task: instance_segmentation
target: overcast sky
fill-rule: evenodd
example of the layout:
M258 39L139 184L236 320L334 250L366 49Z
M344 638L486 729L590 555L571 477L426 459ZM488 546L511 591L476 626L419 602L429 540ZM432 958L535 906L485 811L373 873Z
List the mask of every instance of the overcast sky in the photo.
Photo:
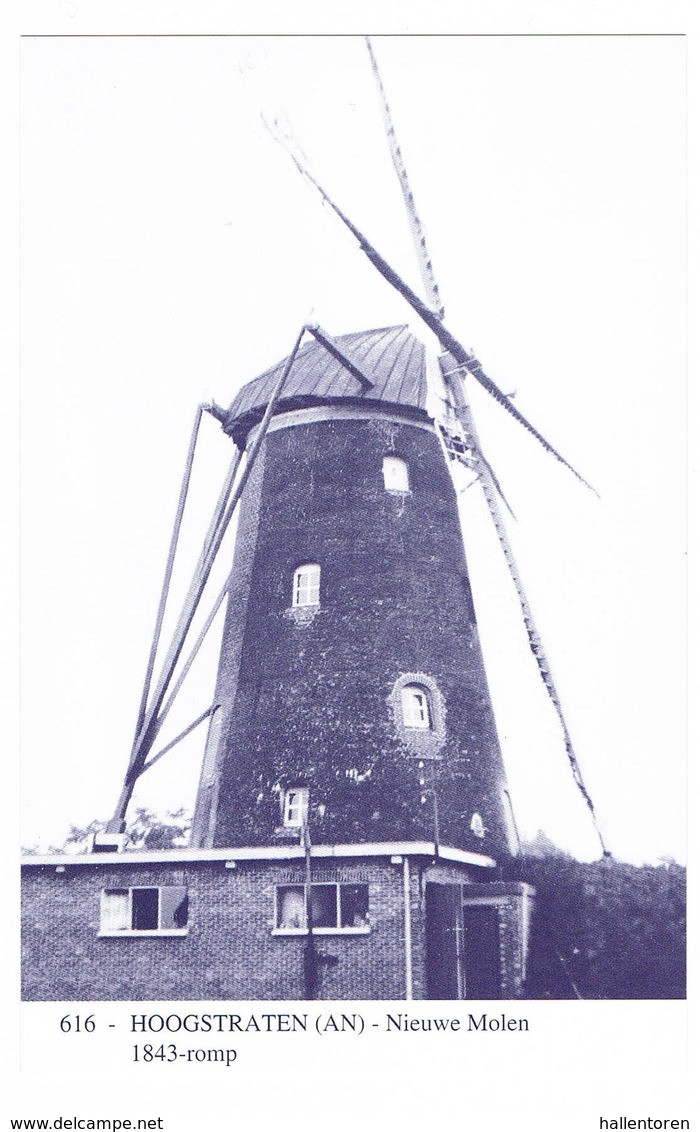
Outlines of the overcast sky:
M60 842L69 824L110 816L125 772L189 432L197 403L211 398L228 405L239 386L288 353L301 323L312 317L333 334L404 322L423 331L271 139L259 115L284 116L323 183L391 263L417 287L417 269L363 41L353 38L25 39L22 48L23 536L23 843ZM684 44L674 37L393 37L374 44L453 333L476 351L488 373L601 494L590 494L478 389L470 390L485 449L518 519L509 528L586 781L615 854L632 861L685 856ZM555 716L541 689L509 581L475 487L461 494L468 559L486 662L517 818L525 836L542 828L562 846L591 857L597 842L570 773ZM214 421L206 420L174 595L181 594L232 451ZM203 744L200 730L143 778L136 800L160 810L192 805ZM164 742L211 703L217 648L215 636L191 676Z

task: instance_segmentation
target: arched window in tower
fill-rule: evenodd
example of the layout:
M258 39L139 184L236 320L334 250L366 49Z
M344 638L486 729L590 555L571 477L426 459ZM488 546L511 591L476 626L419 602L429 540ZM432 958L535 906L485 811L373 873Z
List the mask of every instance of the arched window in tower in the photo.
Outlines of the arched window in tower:
M429 690L425 686L417 684L406 684L401 689L401 701L403 720L406 727L424 730L430 730L432 726L432 720Z
M408 471L408 464L402 459L395 456L385 456L383 460L383 473L385 490L406 493L410 491Z
M319 564L308 563L298 567L294 573L293 584L292 607L301 607L318 606L320 602L320 581L321 569Z

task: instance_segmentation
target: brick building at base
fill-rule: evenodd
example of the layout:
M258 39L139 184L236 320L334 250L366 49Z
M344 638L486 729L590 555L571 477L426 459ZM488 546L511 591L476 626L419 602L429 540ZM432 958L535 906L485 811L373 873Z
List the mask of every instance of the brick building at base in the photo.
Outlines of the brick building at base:
M309 935L304 927L304 885L308 878L306 853L300 846L118 853L32 858L23 864L24 1000L295 1000L307 997ZM526 884L488 880L495 870L493 860L442 846L436 862L433 844L416 842L314 847L310 859L316 999L490 999L518 997L524 979L526 941L532 891Z

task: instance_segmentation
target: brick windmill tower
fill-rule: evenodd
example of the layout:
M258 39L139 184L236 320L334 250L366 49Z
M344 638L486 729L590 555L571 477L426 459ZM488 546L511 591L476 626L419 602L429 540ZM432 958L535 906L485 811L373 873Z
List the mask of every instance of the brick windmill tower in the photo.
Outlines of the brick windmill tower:
M469 373L557 459L566 462L500 391L475 358L445 327L442 305L373 55L391 148L416 244L426 297L417 297L331 199L294 151L291 158L356 239L362 251L432 332L443 352L434 359L405 325L332 337L316 326L303 326L288 357L243 387L228 410L210 404L197 410L129 765L115 815L87 858L32 860L25 869L29 908L41 909L60 883L63 917L42 953L27 952L27 998L273 999L486 999L518 997L524 982L532 889L508 877L517 841L480 644L451 464L465 463L479 479L513 578L536 663L561 723L570 764L591 811L554 684L500 519L499 489L482 451L463 386ZM124 817L137 779L179 740L152 754L163 722L218 611L227 603L214 701L178 738L209 721L190 847L150 854L124 851ZM202 411L213 413L234 445L234 456L174 635L155 680L155 660ZM185 645L222 539L235 512L238 517L233 565L198 637L185 656Z
M426 350L404 326L336 338L333 355L318 339L297 354L242 502L213 716L195 812L193 843L203 850L256 845L286 850L304 840L312 869L309 910L300 884L276 888L276 930L302 930L311 923L339 933L374 930L393 887L419 917L413 936L433 932L421 942L423 993L478 996L514 992L519 976L514 954L500 958L499 910L521 949L525 889L491 881L515 849L516 839L478 636L454 487L442 437L427 412ZM244 387L221 423L240 447L250 444L285 362ZM458 902L462 948L468 933L481 961L460 971L456 927ZM345 861L328 884L316 870L316 853ZM368 883L370 862L373 877L384 864L383 882ZM454 964L446 964L444 947L454 948ZM372 998L371 976L363 993ZM473 902L463 906L463 887Z
M318 340L299 351L242 502L216 694L217 707L198 796L193 841L203 847L269 843L307 822L312 844L441 838L470 852L499 858L513 848L502 764L479 642L454 488L441 437L427 412L426 349L403 326L342 336L334 341L357 371L357 377ZM241 389L222 425L242 449L250 442L284 366L284 362Z

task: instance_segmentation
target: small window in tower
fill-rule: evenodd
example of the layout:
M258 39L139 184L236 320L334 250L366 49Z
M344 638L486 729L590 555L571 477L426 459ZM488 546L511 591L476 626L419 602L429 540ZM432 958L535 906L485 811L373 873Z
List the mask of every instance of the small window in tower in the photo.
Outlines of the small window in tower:
M283 826L291 828L301 828L304 824L308 815L309 792L308 787L295 787L285 790L283 802Z
M318 606L320 601L320 578L321 570L319 564L305 564L297 568L294 574L292 607L299 607Z
M484 838L486 833L486 829L481 815L476 811L472 816L470 825L471 831L477 838Z
M101 900L100 935L128 934L133 935L182 935L187 932L188 900L187 888L183 886L144 887L103 889Z
M408 684L401 688L401 699L403 719L405 727L426 730L430 730L432 724L430 706L430 699L428 689L418 684Z
M406 493L410 491L408 472L408 467L405 461L395 456L385 456L383 462L383 470L385 490Z

